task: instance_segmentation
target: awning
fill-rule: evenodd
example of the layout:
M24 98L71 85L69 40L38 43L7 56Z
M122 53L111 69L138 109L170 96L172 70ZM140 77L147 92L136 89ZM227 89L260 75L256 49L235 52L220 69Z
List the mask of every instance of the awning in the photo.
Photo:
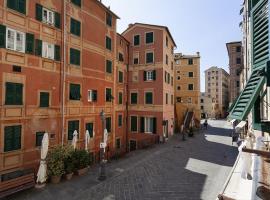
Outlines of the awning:
M246 86L239 96L235 104L231 110L229 116L230 119L235 119L243 121L246 120L246 119L252 108L264 85L266 79L263 72L264 72L264 67L263 70L261 69L254 70L251 75L246 85Z
M241 121L236 127L236 129L235 127L236 132L240 132L245 126L247 122L245 121Z

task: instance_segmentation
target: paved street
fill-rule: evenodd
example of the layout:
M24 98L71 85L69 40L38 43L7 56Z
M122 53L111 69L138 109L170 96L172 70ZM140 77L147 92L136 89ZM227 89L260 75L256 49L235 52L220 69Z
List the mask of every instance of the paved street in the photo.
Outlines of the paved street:
M169 200L173 199L177 200L200 199L211 200L216 198L228 176L231 169L237 156L237 148L231 145L230 130L227 121L209 121L210 128L200 133L196 133L194 138L189 138L183 142L181 136L176 135L165 144L161 144L151 148L131 153L121 160L111 162L107 167L108 177L106 181L101 183L97 180L98 170L97 166L90 169L87 176L79 177L75 177L70 181L63 181L57 185L48 184L45 189L39 190L34 189L12 196L6 199L13 200L69 200L73 199L78 200L91 200L95 199L100 200L123 200L121 199L134 200L163 199Z

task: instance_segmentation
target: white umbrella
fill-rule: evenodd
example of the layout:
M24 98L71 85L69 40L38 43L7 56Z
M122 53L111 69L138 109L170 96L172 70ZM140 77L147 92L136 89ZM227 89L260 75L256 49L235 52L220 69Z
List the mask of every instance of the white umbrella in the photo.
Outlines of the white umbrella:
M76 147L78 139L78 133L76 129L73 134L72 145L75 150L76 148Z
M37 175L37 183L45 183L47 178L47 168L46 159L48 151L49 144L49 140L48 133L45 133L43 136L41 148L41 158L40 165Z
M90 135L88 130L86 130L85 139L85 150L88 151L88 145L90 141Z
M104 129L104 143L107 144L108 137L108 133L107 129Z

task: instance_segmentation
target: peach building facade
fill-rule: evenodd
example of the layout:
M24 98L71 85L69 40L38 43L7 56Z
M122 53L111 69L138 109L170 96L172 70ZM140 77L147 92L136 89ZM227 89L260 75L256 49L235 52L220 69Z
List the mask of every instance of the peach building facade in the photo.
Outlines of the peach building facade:
M173 134L174 120L174 89L173 85L174 75L173 71L174 67L173 59L174 49L176 45L167 27L137 23L129 25L122 35L130 42L129 58L128 87L129 92L128 123L129 127L128 131L129 143L129 148L131 151L144 146L154 140L163 140Z

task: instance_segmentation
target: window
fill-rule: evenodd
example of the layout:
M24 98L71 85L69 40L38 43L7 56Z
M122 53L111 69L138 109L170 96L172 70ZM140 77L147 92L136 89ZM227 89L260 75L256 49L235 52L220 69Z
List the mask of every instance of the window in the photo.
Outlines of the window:
M177 79L180 80L180 76L178 76Z
M111 27L112 27L112 15L111 14L107 12L106 15L106 24Z
M86 123L86 130L88 130L90 137L91 138L95 137L94 136L94 125L91 121L91 123Z
M118 73L118 81L119 83L123 83L123 73L124 72L120 71Z
M116 140L116 148L119 149L121 148L121 140L122 139L118 138Z
M113 98L112 95L112 89L110 88L106 88L106 102L111 102Z
M188 60L188 65L193 65L193 59L191 58L189 59Z
M81 22L76 20L72 18L71 17L70 26L70 32L75 35L78 36L82 35L81 34Z
M173 78L172 76L171 78L171 85L172 87L174 83Z
M152 81L156 79L156 74L155 70L151 70L153 71L144 71L144 81Z
M144 133L155 133L155 120L157 119L153 118L145 117L144 120Z
M118 127L122 127L123 120L123 116L121 115L122 114L118 115Z
M192 103L192 98L188 98L187 104L188 103Z
M168 93L166 93L166 104L168 104Z
M88 90L88 102L96 102L97 100L97 90Z
M118 57L120 62L123 62L124 60L123 54L121 53L119 53Z
M177 86L177 90L181 90L181 87L179 86Z
M106 60L106 72L111 74L112 72L112 61L110 60Z
M7 7L14 10L19 12L23 14L26 14L26 0L7 0Z
M241 58L237 58L236 60L236 64L241 64Z
M168 55L166 55L166 63L168 66Z
M168 47L168 36L166 36L166 47Z
M154 56L153 52L149 52L147 53L146 54L146 63L153 63L154 61Z
M132 92L131 95L131 104L137 104L137 101L138 93Z
M137 57L133 59L133 64L135 65L139 64L139 58Z
M106 117L105 121L106 127L108 133L111 133L112 130L111 127L112 129L111 125L112 127L111 122L111 117Z
M45 131L39 131L41 132L36 132L36 147L40 147L42 144L42 140L45 133Z
M153 93L151 92L145 92L145 104L153 104Z
M44 108L49 107L50 93L48 92L40 92L40 105L39 103L40 107Z
M4 152L7 152L21 149L21 125L17 125L15 126L8 126L4 127Z
M154 33L152 32L148 32L150 33L146 33L146 44L149 44L154 42Z
M193 72L188 72L188 76L191 77L193 77Z
M71 0L72 3L80 7L81 7L81 0Z
M42 22L52 25L54 25L55 22L54 21L55 19L54 12L49 10L45 8L43 8L42 11Z
M73 121L69 121L68 124L68 140L72 140L73 138L73 134L75 130L79 133L79 120L75 120Z
M55 54L55 50L54 45L46 42L42 42L42 57L50 59L54 59L55 57L54 52Z
M71 83L70 86L70 90L69 99L72 100L79 100L81 99L80 86L81 88L80 84L75 84Z
M180 60L176 60L176 64L179 65L180 64Z
M123 94L124 93L120 92L118 94L118 104L123 104Z
M110 37L106 36L106 49L110 50L111 52L112 48L112 41Z
M188 84L188 90L193 90L194 89L193 84Z
M241 46L237 46L236 48L236 52L241 52Z
M177 99L176 99L178 103L181 103L182 102L182 98L181 97L177 97Z
M172 106L174 103L174 97L175 96L171 95L171 102Z
M131 118L131 132L137 132L138 130L138 120L137 116L131 116L130 120Z
M136 46L140 45L140 35L135 35L133 39L134 46Z
M240 83L241 82L237 81L236 82L237 87L240 87Z
M70 64L71 64L75 65L80 66L80 51L76 49L70 48Z
M20 52L25 52L25 33L21 32L8 28L6 30L6 48L12 50Z
M23 84L17 83L6 82L6 86L5 105L22 105L23 103Z

